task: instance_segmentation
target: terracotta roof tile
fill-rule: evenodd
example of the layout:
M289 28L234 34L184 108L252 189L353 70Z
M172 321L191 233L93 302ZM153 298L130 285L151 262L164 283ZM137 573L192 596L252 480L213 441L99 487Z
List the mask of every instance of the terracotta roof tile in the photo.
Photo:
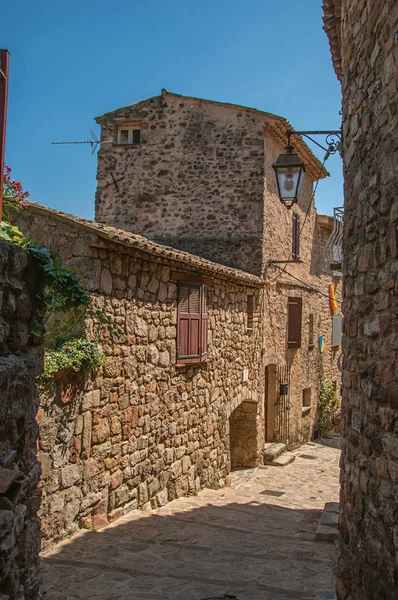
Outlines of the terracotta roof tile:
M97 222L88 220L28 201L27 208L30 213L51 217L70 226L84 230L88 233L95 234L102 238L158 257L162 257L181 264L193 269L225 279L240 281L250 285L260 286L265 283L263 279L255 275L214 262L175 248L154 242L143 236Z

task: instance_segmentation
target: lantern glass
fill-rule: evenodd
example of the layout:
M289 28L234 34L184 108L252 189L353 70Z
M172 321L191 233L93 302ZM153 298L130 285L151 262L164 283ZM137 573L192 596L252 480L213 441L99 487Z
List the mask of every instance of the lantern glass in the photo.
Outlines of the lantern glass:
M277 176L280 199L283 201L293 201L297 202L303 182L303 169L299 166L288 166L286 167L281 167L277 168Z
M304 178L304 174L305 168L298 155L292 152L292 146L288 145L286 148L287 152L279 156L276 162L272 165L275 171L276 175L280 200L289 208L298 200Z

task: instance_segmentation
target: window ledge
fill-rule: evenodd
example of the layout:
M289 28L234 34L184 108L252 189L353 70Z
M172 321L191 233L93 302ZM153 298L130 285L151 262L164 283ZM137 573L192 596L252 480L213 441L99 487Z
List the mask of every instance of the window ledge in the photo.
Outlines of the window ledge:
M180 361L176 362L175 366L178 368L180 367L195 366L199 366L203 364L207 363L207 357L206 359L189 361L190 360L184 361Z
M306 415L310 413L311 409L311 406L303 406L302 409L302 415Z

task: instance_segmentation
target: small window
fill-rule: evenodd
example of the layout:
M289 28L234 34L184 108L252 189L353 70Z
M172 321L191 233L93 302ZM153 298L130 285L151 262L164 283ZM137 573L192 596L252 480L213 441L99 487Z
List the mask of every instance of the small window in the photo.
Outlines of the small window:
M129 126L123 125L118 128L117 137L117 143L122 145L127 144L140 144L140 136L141 132L140 127L136 125L134 126Z
M208 328L207 309L206 286L200 283L194 283L182 281L178 283L178 304L177 327L177 364L184 364L205 362L207 356L207 348Z
M302 390L302 415L304 416L310 414L311 408L311 388L307 388Z
M247 330L250 331L253 329L254 314L255 300L253 295L248 295L247 298Z
M293 212L292 215L292 260L300 260L300 217L297 213Z
M309 315L309 324L308 343L309 347L312 348L314 347L314 315L315 314L311 313Z
M288 348L301 348L301 339L302 317L302 298L298 297L288 297L288 338L287 342L288 344Z

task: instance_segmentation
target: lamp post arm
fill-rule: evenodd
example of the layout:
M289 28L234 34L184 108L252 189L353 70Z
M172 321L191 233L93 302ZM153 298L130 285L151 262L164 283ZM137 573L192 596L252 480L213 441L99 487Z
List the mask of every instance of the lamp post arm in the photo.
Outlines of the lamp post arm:
M305 137L329 154L334 154L338 150L341 155L342 149L342 130L320 130L302 131L290 130L285 130L289 146L290 144L290 139L292 135L297 135ZM313 135L321 135L326 137L325 141L328 147L325 147L311 137ZM333 137L333 136L337 136L338 140L337 143Z

